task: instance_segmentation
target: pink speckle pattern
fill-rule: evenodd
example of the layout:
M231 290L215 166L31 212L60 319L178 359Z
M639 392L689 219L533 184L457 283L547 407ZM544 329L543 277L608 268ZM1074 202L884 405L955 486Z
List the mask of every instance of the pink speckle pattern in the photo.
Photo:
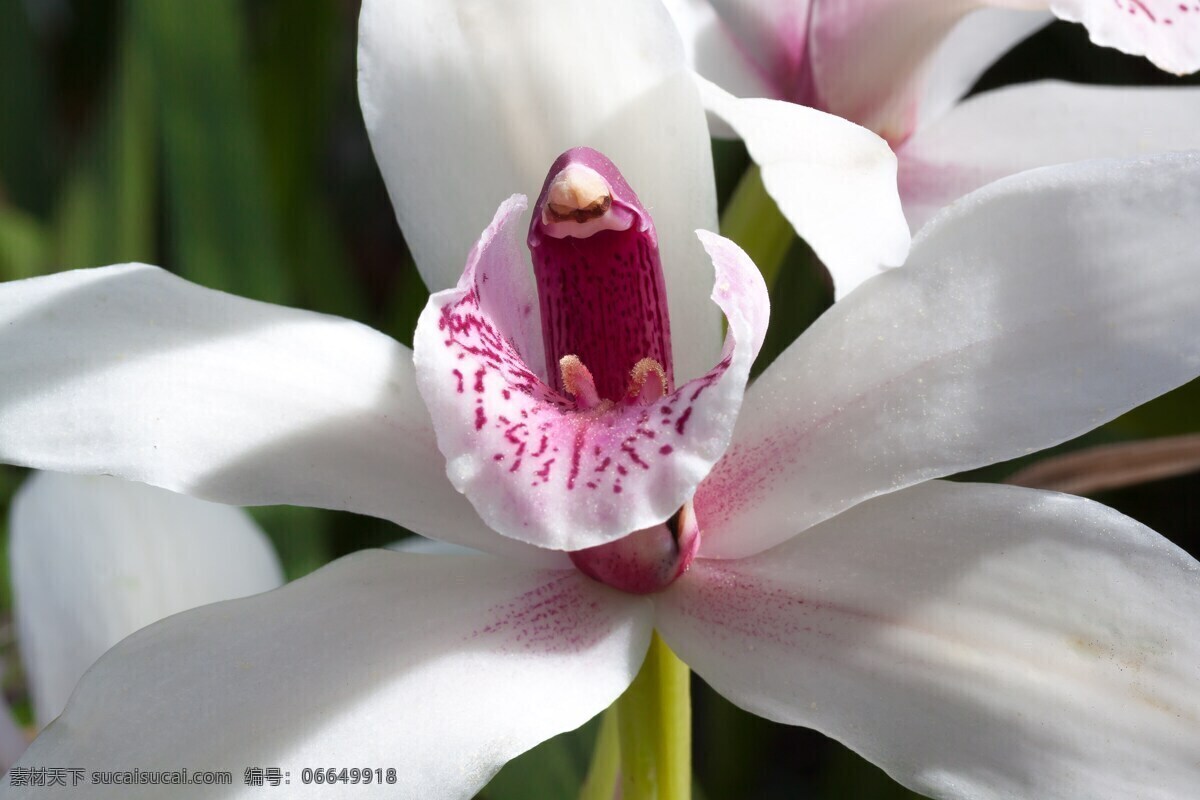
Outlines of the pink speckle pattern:
M722 358L710 371L650 405L627 400L578 411L573 399L556 392L528 362L538 343L511 333L504 323L519 309L529 309L536 298L531 281L524 287L530 294L519 298L511 290L521 284L509 273L528 270L513 247L523 201L511 200L503 206L473 252L457 288L433 295L418 325L414 350L418 384L430 412L451 481L468 497L485 522L504 535L548 548L573 550L598 545L664 521L683 505L728 444L751 364L765 333L768 306L765 287L756 268L734 245L710 233L701 237L718 270L713 297L729 319L729 332Z
M503 652L517 653L570 654L587 652L600 644L624 618L613 603L606 603L590 580L573 571L547 572L546 581L506 602L495 604L484 615L488 621L465 637L468 641L485 640Z
M913 622L866 603L849 602L843 592L840 597L817 579L784 581L739 568L739 562L696 559L688 573L661 597L660 624L670 641L687 641L691 647L705 647L703 662L715 658L742 660L749 651L761 651L765 659L802 653L804 662L832 662L840 669L846 667L841 655L858 647L862 637L872 631L913 629ZM700 670L701 661L692 665Z
M464 359L479 365L473 372L476 380L467 392L473 411L472 426L476 432L492 432L484 439L490 444L492 461L505 463L505 472L534 487L553 483L569 491L610 489L618 493L627 476L655 468L662 457L674 454L677 445L659 443L684 437L694 407L729 368L730 358L724 358L708 373L663 400L659 409L660 428L652 428L653 409L629 401L578 412L574 400L550 388L527 368L516 351L481 310L477 288L456 302L442 307L438 327L444 347L451 351L454 360ZM451 369L449 386L459 395L457 369Z
M747 640L793 650L809 637L833 637L840 626L835 623L846 615L861 617L865 612L841 606L834 606L803 594L794 588L775 584L757 576L739 573L734 562L696 561L687 581L687 589L671 597L677 613L692 620L705 630L705 637L712 641L729 643L734 649L743 649Z
M742 509L750 507L773 491L779 478L786 475L803 456L803 437L794 430L780 426L779 436L747 444L734 443L697 490L694 502L697 516L704 528L714 530L725 530Z

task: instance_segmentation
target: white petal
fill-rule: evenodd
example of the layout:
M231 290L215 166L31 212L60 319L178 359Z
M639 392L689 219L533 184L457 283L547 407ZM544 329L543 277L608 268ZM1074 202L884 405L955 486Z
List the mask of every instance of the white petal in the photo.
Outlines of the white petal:
M898 149L900 189L909 223L914 231L943 206L993 180L1030 168L1091 158L1132 156L1168 151L1200 148L1200 88L1123 88L1090 86L1046 81L1013 86L975 96L953 109L947 116L912 137Z
M885 141L869 131L843 119L793 103L768 99L737 99L714 84L698 77L706 107L724 120L743 138L752 157L760 166L765 187L798 234L806 240L829 269L840 297L885 267L903 264L910 240L896 187L896 158Z
M761 274L740 248L715 234L697 231L716 271L712 300L729 319L729 332L721 359L704 374L652 403L621 401L583 411L544 382L530 362L526 320L536 316L537 301L532 288L513 278L514 271L525 276L524 265L516 262L517 220L525 200L517 196L503 203L473 251L458 286L432 296L419 321L414 343L418 384L431 413L450 480L463 492L490 526L507 537L562 551L596 546L668 520L687 501L728 445L752 364L766 334L769 300Z
M768 97L800 102L798 81L807 69L806 59L810 2L806 0L666 0L665 4L674 18L683 38L689 61L697 72L739 97Z
M14 764L26 749L28 742L24 733L15 722L7 703L0 695L0 776Z
M1162 70L1182 75L1200 70L1200 3L1188 0L1050 0L1049 5L1056 15L1065 20L1081 22L1086 26L1093 42L1135 55L1143 55Z
M29 765L74 765L89 770L153 769L230 770L237 788L188 786L187 798L256 798L273 789L242 786L246 766L278 767L290 773L290 786L276 790L288 797L351 798L368 797L470 798L507 760L555 734L577 727L610 704L632 681L649 643L650 601L614 592L574 571L538 570L483 557L473 558L366 551L345 558L275 592L196 609L140 631L113 649L85 676L64 713L31 746L22 762ZM397 782L383 789L350 784L303 785L303 767L395 767ZM89 787L88 798L161 798L161 786ZM12 797L41 797L39 788Z
M872 129L893 142L902 142L916 126L925 82L931 78L931 66L936 65L941 73L932 79L939 85L938 93L966 87L988 62L1029 31L1006 21L989 18L987 34L978 35L978 26L964 34L973 46L964 54L965 43L939 55L939 48L966 15L986 5L1044 9L1045 0L969 0L965 2L945 2L941 0L839 0L814 4L810 33L810 55L816 94L822 108Z
M709 0L665 0L664 4L670 12L682 38L687 62L700 74L738 97L783 97L770 78L754 59L751 50L742 46L732 30L718 15ZM730 132L725 125L714 127L710 118L710 133L729 137ZM801 22L798 37L803 39Z
M1033 452L1081 434L1200 374L1200 226L1200 155L1174 154L1133 161L1093 161L1020 173L964 198L922 229L906 266L874 278L820 317L749 389L731 447L696 494L695 507L704 536L701 554L731 558L763 550L862 500L928 479Z
M403 553L446 555L483 555L482 551L447 542L427 538L419 535L414 535L387 545L387 549Z
M1028 9L986 8L974 11L961 19L941 42L931 56L919 86L920 96L916 124L919 129L941 117L966 94L989 67L1015 45L1052 21L1053 17L1048 11L1031 13ZM984 139L988 146L1002 142L999 133Z
M767 553L742 561L700 561L658 601L658 625L669 645L715 689L751 712L782 722L816 728L848 744L912 789L937 798L1072 800L1186 800L1200 785L1200 564L1156 533L1104 506L1080 498L1010 487L933 482L862 504Z
M415 386L410 350L382 334L351 321L251 301L195 286L151 266L126 265L67 273L0 285L0 460L66 472L106 473L234 505L288 504L350 510L389 519L426 535L528 558L546 557L523 547L515 547L490 531L446 479L429 418Z
M18 640L38 724L42 727L60 713L81 675L109 648L136 630L172 614L201 605L267 591L283 584L282 570L270 542L245 511L114 478L38 473L28 480L14 498L9 542Z
M773 96L795 100L796 81L806 67L807 46L810 38L809 28L812 0L709 0L722 23L736 39L746 58L755 63L762 74L775 83L777 90Z
M406 3L366 0L360 19L359 90L366 124L403 231L427 284L433 292L455 286L473 243L504 199L515 193L537 196L553 159L571 147L589 145L612 159L653 217L660 241L676 349L676 374L688 379L709 368L720 349L720 324L690 266L702 257L692 231L717 228L715 189L705 118L671 17L661 5L640 0L608 0L602 3L547 3L542 0L511 0L502 5L468 0L415 0Z

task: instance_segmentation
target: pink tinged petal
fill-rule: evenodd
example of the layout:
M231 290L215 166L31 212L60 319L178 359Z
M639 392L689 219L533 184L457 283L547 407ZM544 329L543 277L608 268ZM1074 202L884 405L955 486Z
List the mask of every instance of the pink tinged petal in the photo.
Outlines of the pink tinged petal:
M1004 179L961 200L922 229L907 265L871 280L824 314L751 387L730 449L696 493L695 505L703 535L701 557L739 557L766 549L863 500L922 481L1033 452L1081 434L1200 374L1200 228L1187 222L1200 214L1200 156L1176 154L1131 161L1093 161L1032 171Z
M911 241L896 188L896 158L885 141L869 131L837 117L796 104L766 99L737 99L707 81L698 78L707 108L730 124L745 141L751 156L760 166L765 187L798 234L807 241L831 272L839 298L885 267L902 264Z
M1111 47L1133 55L1143 55L1160 69L1180 75L1193 73L1200 69L1200 5L1193 0L1050 0L1049 6L1057 16L1064 20L1080 22L1087 28L1092 41L1097 45Z
M1123 157L1200 147L1200 89L1139 87L1135 88L1098 87L1048 81L1014 86L978 95L959 105L943 119L916 134L898 149L900 190L910 225L915 231L941 207L991 181L1030 168L1091 158Z
M135 631L162 618L201 605L267 591L283 584L282 571L270 542L245 511L114 478L37 473L26 482L13 501L9 543L17 630L21 654L38 724L43 727L61 712L81 675L111 646Z
M415 384L410 351L388 337L352 321L250 301L190 284L152 266L123 265L0 284L0 460L44 469L90 474L104 473L234 505L289 504L348 510L388 519L431 536L535 560L547 556L494 536L446 479L432 428Z
M816 728L846 743L910 788L933 797L984 800L1019 797L1053 800L1193 797L1200 780L1200 563L1146 527L1105 507L1082 498L1010 487L932 482L866 502L765 554L740 561L697 561L690 572L656 600L656 625L671 647L710 685L743 708L773 720Z
M975 46L968 51L956 46L949 57L936 57L942 44L967 14L986 5L1040 11L1046 4L1041 0L943 2L927 0L841 0L815 3L810 30L810 56L817 107L866 126L896 145L906 139L916 126L927 80L932 80L951 90L965 89L989 62L1030 31L1005 20L981 35L977 28L966 35ZM935 63L942 73L933 78L930 71ZM1032 26L1045 20L1038 15Z
M608 0L602 3L547 3L542 0L512 0L501 5L473 0L366 0L359 23L359 91L365 122L406 238L428 287L435 291L454 286L471 247L501 201L515 193L536 196L548 165L568 148L585 145L602 151L617 163L653 214L658 233L676 339L681 347L673 360L682 379L704 374L720 351L720 322L692 268L701 255L692 231L717 228L716 196L706 120L671 16L660 4L634 0Z
M682 38L687 61L698 73L739 97L777 97L783 92L754 59L750 50L744 46L727 24L721 20L709 0L665 0L664 4L670 12ZM714 120L710 117L710 132L714 136L728 137L732 134L724 124L714 125Z
M287 797L362 798L361 784L302 785L298 772L307 765L358 765L396 769L397 782L381 791L390 797L469 798L508 760L543 740L583 723L613 702L635 676L650 640L650 602L612 591L575 572L531 569L484 556L470 558L369 551L349 556L275 592L195 609L138 632L114 648L85 676L64 713L33 744L22 762L29 765L69 764L87 769L179 769L181 753L198 768L232 771L238 783L247 765L277 765L292 772ZM161 787L89 787L88 798L161 798ZM191 786L188 797L225 798L229 788ZM42 790L34 788L11 796L37 798Z
M710 0L704 3L693 2L689 20L691 28L709 32L706 38L731 42L741 60L752 67L760 80L768 85L768 91L742 92L737 84L728 82L727 77L739 78L737 71L719 68L723 63L734 63L731 59L716 59L710 56L717 47L705 44L705 38L699 39L700 55L710 55L708 63L697 61L696 66L699 73L739 96L764 96L806 103L807 79L806 62L810 0ZM715 24L708 22L697 6L710 6L716 17ZM710 64L718 69L705 69Z
M765 334L769 301L759 272L737 246L711 233L697 232L717 271L712 298L726 315L730 327L721 359L712 369L652 405L625 401L579 412L573 399L556 392L523 358L535 344L510 338L503 321L533 312L538 302L531 285L524 299L493 288L512 286L510 274L526 268L516 259L523 199L505 202L476 247L457 288L433 295L420 320L415 337L418 383L432 415L450 479L466 495L486 522L503 535L549 548L574 550L598 545L668 520L683 504L726 447L738 411L750 367Z

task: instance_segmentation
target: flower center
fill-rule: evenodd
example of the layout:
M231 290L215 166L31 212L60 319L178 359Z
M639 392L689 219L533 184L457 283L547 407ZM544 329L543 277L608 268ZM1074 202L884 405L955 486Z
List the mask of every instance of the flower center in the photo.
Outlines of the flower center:
M650 405L675 389L666 293L655 228L649 215L611 161L590 148L575 148L561 155L552 166L533 213L528 239L539 296L544 350L553 388L574 398L578 412L602 412L616 403ZM588 576L624 591L641 594L662 590L687 569L698 547L699 534L689 502L668 522L632 533L608 544L569 553L576 566Z
M633 594L647 594L661 591L686 571L698 549L700 538L690 500L666 523L636 532L608 544L569 553L571 560L581 572L598 581Z

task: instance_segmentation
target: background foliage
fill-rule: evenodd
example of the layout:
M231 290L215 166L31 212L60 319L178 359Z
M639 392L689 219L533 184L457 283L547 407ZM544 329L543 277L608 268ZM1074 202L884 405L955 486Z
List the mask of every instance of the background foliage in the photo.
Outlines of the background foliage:
M387 332L407 345L427 294L400 235L362 125L354 87L357 3L352 0L0 0L0 280L10 280L66 269L137 260L161 264L200 284L243 295L351 317ZM817 733L768 723L728 704L696 679L694 683L697 795L712 798L915 798L851 752ZM1143 61L1091 46L1081 28L1057 22L1013 51L983 77L977 89L1045 77L1113 84L1178 84ZM279 549L289 578L298 577L347 552L391 543L406 534L389 523L342 513L274 506L254 511ZM495 799L572 797L582 781L596 727L594 722L535 749L505 768L481 796ZM771 292L775 312L759 371L832 302L828 279L803 242L794 241ZM1146 523L1200 555L1200 477L1193 475L1103 494L1099 499ZM1200 383L1193 383L1064 447L1200 431ZM13 645L6 559L0 556L0 651L5 696L28 719L28 707ZM714 145L722 203L726 202L749 162L741 144L718 142ZM23 471L0 466L0 520ZM1015 462L971 473L971 479L1000 480L1023 464Z

